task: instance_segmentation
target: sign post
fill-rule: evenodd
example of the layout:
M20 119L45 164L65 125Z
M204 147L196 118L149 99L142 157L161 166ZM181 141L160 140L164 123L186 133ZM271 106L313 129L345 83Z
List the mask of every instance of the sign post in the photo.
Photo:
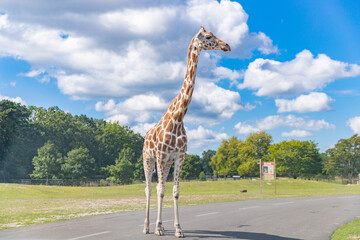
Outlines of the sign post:
M277 194L276 189L277 191L276 186L276 160L274 157L274 178L275 192L275 196Z
M260 166L261 164L260 171L260 181L263 179L266 180L274 180L275 190L275 195L276 193L276 161L274 158L274 162L262 162L260 159ZM261 190L262 193L262 183L260 182Z
M262 194L262 159L260 159L260 194Z

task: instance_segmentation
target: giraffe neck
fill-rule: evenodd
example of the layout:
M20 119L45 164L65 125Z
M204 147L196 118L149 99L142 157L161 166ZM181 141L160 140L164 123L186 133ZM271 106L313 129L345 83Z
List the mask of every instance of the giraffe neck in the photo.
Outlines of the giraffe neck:
M188 59L187 70L183 84L183 85L178 96L174 98L171 105L169 106L168 111L176 123L182 122L191 101L192 96L195 85L195 80L199 55L201 51L199 47L198 41L195 36L191 42L189 46L188 55Z

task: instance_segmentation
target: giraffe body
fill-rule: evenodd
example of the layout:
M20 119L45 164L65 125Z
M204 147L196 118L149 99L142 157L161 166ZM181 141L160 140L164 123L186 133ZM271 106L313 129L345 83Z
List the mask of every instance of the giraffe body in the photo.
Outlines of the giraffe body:
M181 169L184 162L187 149L187 138L185 129L183 124L183 120L189 106L192 96L195 84L196 71L197 67L198 59L201 50L216 50L220 49L224 51L230 51L230 46L214 36L211 32L206 32L202 26L200 30L195 36L190 43L188 54L188 61L187 70L184 82L180 92L174 99L158 123L148 131L145 137L143 152L144 169L146 180L146 215L143 232L146 234L149 233L149 214L151 190L151 180L156 161L157 166L158 180L157 190L158 202L158 214L156 224L155 235L164 235L164 229L162 225L162 204L165 191L165 184L170 168L174 163L174 184L173 191L175 220L174 218L175 237L182 237L184 236L180 226L178 211L179 185L179 181Z

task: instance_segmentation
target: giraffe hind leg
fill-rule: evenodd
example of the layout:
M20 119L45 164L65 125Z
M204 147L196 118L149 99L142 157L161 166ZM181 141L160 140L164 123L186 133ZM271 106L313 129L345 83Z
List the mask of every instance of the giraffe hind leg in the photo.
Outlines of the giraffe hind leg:
M155 235L162 236L165 232L164 228L162 224L162 208L163 200L165 193L165 183L171 166L171 162L166 163L168 164L162 164L159 160L157 165L158 175L158 183L157 187L158 205L158 214L157 218L155 231Z
M182 238L184 237L184 234L180 226L179 217L178 207L179 189L179 182L180 174L185 158L185 154L181 155L180 155L178 159L175 160L174 173L174 185L173 189L174 207L174 221L175 233L175 237Z
M149 232L149 223L150 225L149 218L150 207L151 187L151 181L154 168L155 164L155 160L149 157L144 157L144 163L143 161L144 166L144 170L146 181L146 186L145 190L146 198L146 214L144 224L143 234L148 234Z

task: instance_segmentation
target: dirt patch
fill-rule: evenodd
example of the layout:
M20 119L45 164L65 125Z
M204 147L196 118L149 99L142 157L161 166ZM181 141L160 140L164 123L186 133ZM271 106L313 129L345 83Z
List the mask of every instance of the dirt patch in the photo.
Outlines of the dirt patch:
M352 240L360 240L360 235L352 235L347 238L347 239Z

